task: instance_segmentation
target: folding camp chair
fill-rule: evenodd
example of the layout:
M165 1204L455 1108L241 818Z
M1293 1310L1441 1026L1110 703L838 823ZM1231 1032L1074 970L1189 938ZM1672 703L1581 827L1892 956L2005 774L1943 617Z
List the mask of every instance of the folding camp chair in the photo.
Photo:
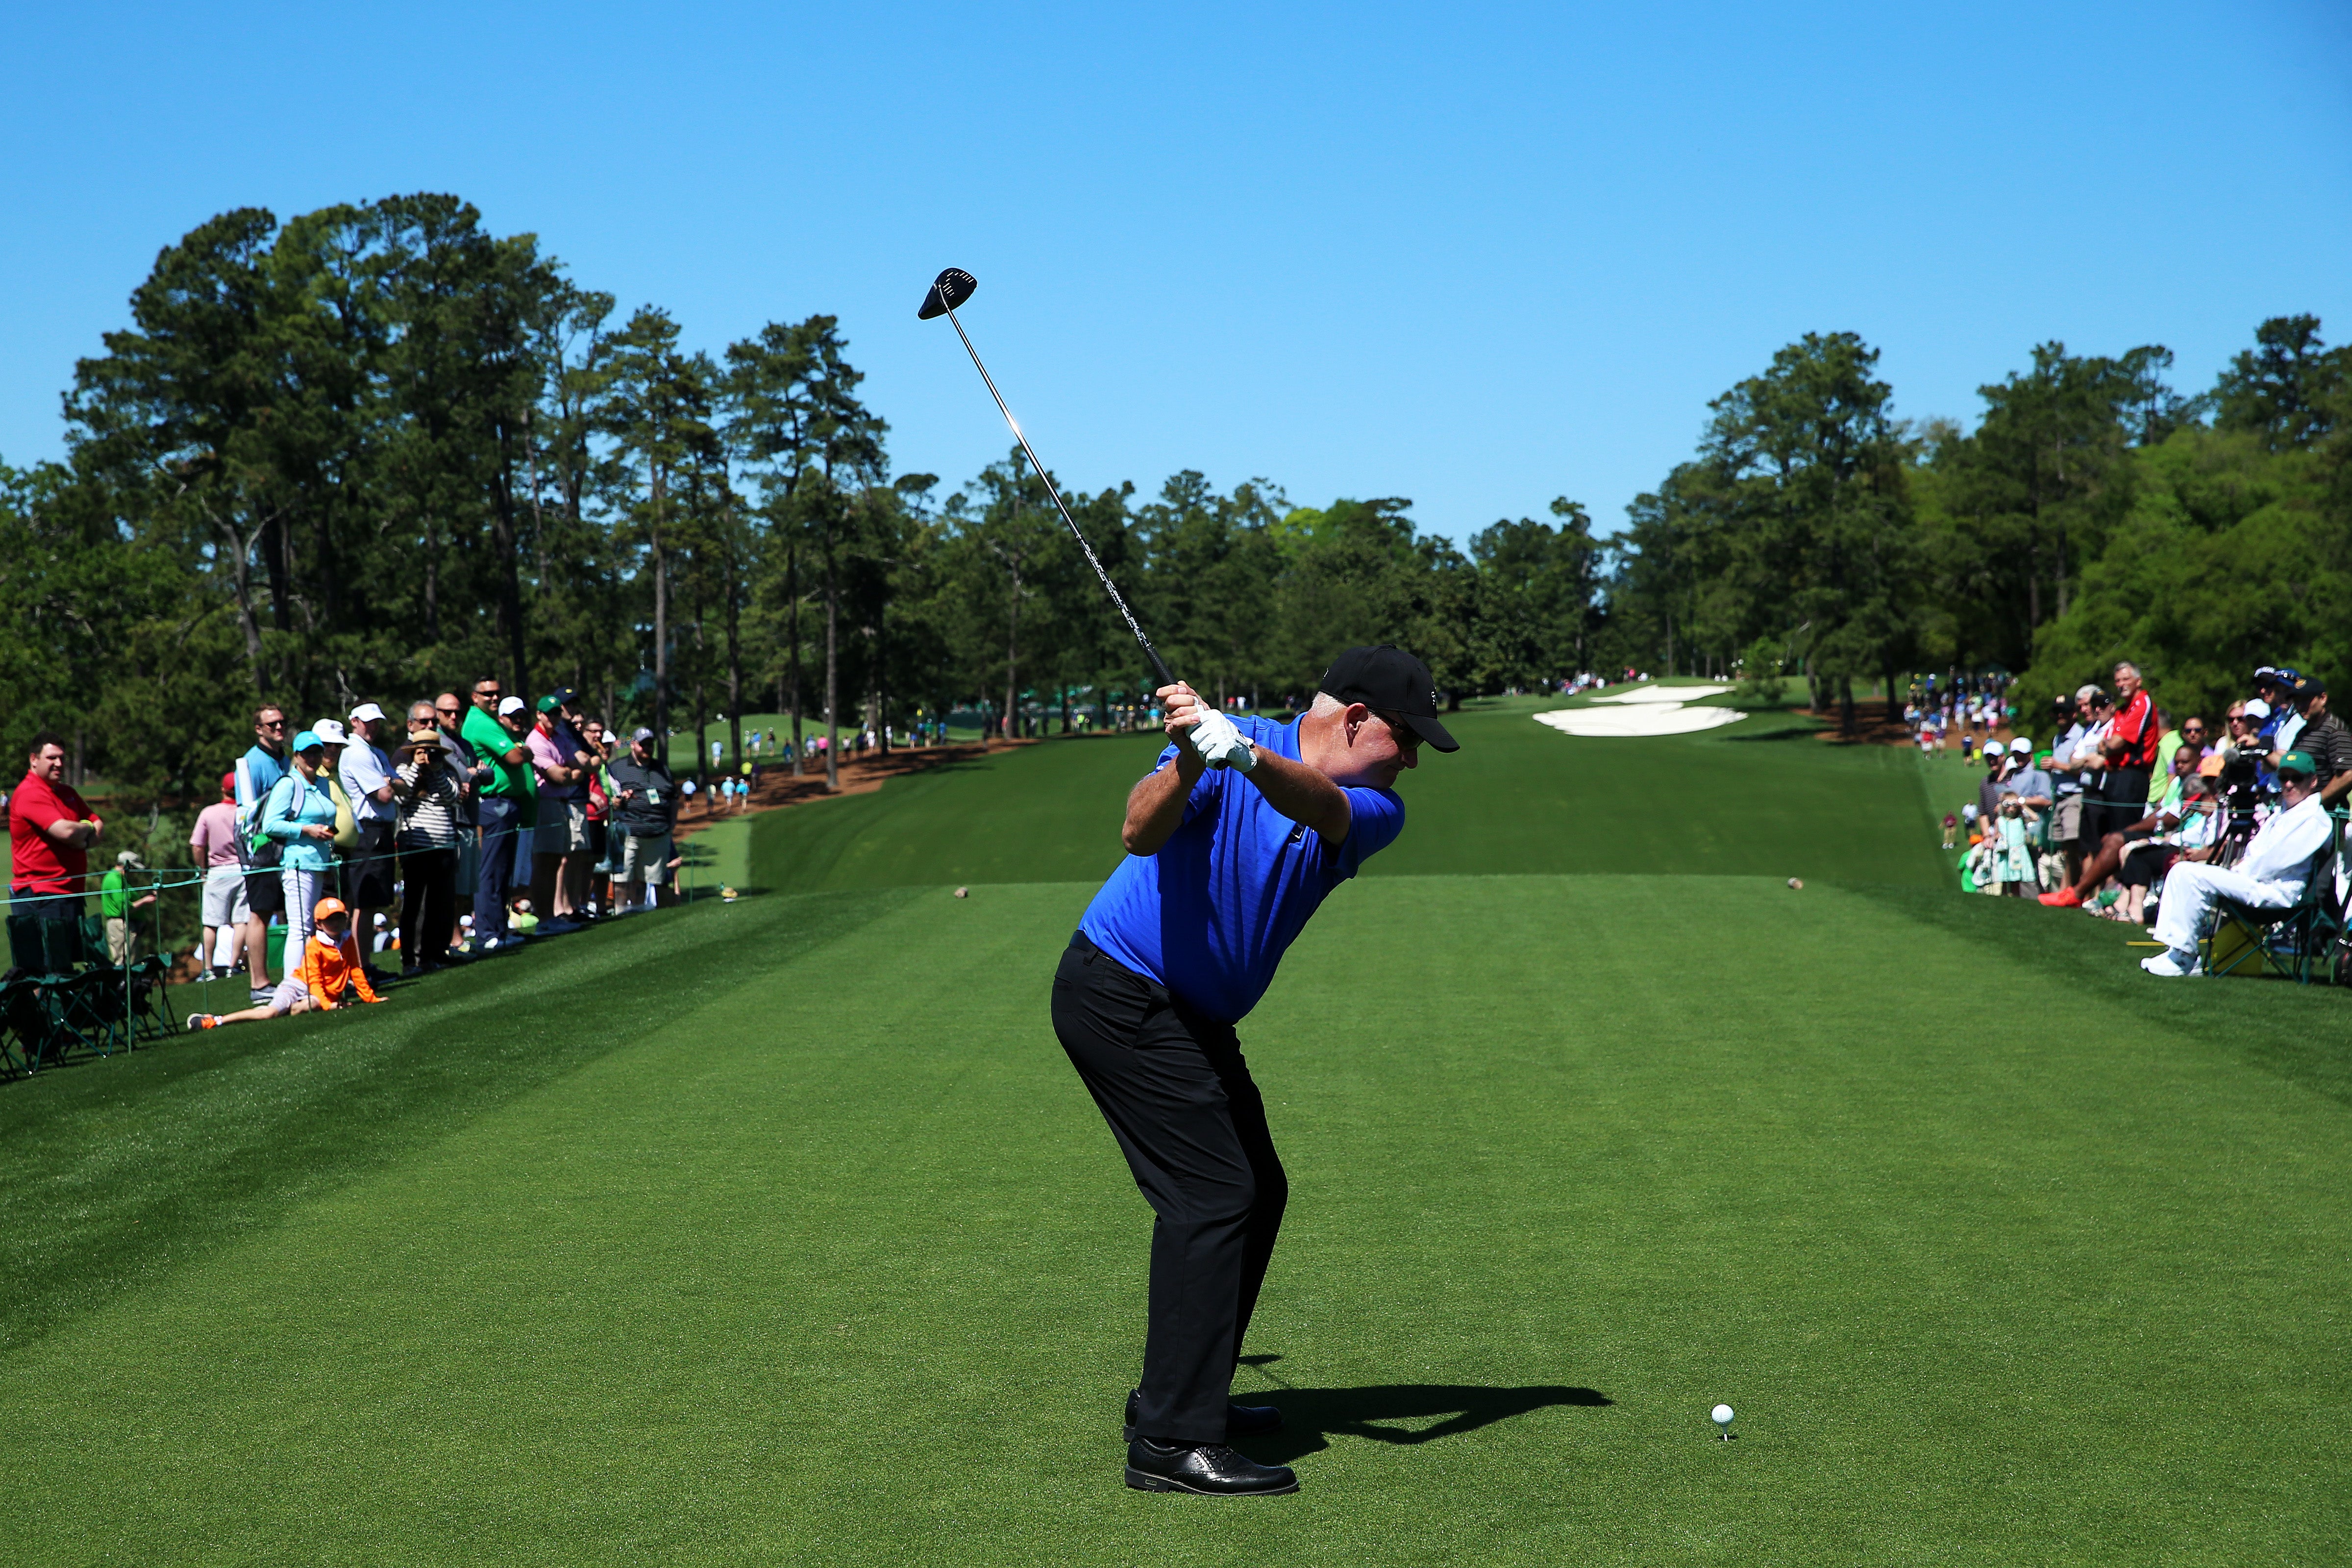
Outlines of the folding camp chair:
M2347 931L2345 912L2335 899L2336 868L2344 834L2345 817L2331 812L2336 823L2328 846L2315 860L2299 901L2284 909L2258 908L2227 898L2218 898L2200 945L2206 973L2259 975L2269 973L2292 975L2299 984L2310 984L2315 973L2326 979L2332 949Z
M13 976L0 983L0 1079L27 1076L42 1066L48 1034L34 981L28 976Z
M131 1011L125 972L109 962L102 918L84 917L79 921L81 968L60 978L55 989L62 1005L66 1019L83 1051L110 1056L118 1047L128 1049Z
M168 1038L177 1032L177 1023L169 997L167 980L173 956L171 952L157 952L138 959L131 967L130 997L132 1016L134 1047L139 1040L153 1041Z
M83 933L78 921L8 915L7 931L17 973L1 993L8 1033L14 1037L25 1071L59 1063L88 1045L76 999Z

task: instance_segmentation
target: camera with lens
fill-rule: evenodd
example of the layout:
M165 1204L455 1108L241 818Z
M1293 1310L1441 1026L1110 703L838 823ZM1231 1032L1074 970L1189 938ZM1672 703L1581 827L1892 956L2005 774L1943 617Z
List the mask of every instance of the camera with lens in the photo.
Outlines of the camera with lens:
M2223 763L2217 783L2217 792L2224 807L2233 819L2251 820L2264 794L2260 776L2261 752L2225 745L2221 750Z

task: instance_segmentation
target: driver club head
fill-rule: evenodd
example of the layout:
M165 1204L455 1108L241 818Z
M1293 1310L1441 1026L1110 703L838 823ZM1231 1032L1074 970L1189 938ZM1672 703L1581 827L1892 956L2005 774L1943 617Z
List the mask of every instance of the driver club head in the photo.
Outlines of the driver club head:
M940 273L928 292L919 312L919 320L929 320L962 305L976 291L977 280L971 273L956 268L948 268Z

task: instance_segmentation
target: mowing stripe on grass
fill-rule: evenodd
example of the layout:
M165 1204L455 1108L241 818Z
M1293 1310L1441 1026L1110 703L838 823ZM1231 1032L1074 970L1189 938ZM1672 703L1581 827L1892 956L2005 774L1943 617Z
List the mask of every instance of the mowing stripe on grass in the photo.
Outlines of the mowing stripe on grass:
M1513 699L1474 703L1447 720L1464 748L1453 755L1428 754L1398 784L1409 813L1402 838L1367 864L1365 876L1570 872L1791 876L1950 887L1954 877L1939 853L1918 763L1901 749L1822 744L1811 721L1771 711L1706 734L1642 740L1573 739L1531 721L1544 700ZM1102 879L1118 861L1121 800L1161 745L1156 734L1072 739L999 752L887 783L879 792L761 815L752 827L750 879L761 888L796 889Z
M1300 1497L1234 1506L1129 1494L1118 1484L1117 1405L1135 1370L1149 1216L1044 1021L1052 960L1091 887L1002 887L907 900L794 954L730 927L718 950L743 981L681 997L650 967L604 985L607 1005L670 1007L667 1021L390 1159L0 1361L0 1441L72 1483L19 1491L0 1531L8 1561L222 1559L310 1562L1548 1563L2328 1561L2351 1531L2342 1301L2352 1280L2352 1110L2244 1058L2197 1016L2124 1021L2084 973L2105 952L2012 963L1998 922L1958 929L1843 889L1738 879L1429 877L1363 880L1336 894L1244 1033L1295 1188L1244 1386L1280 1388L1291 1428L1259 1451L1300 1464ZM1990 1031L1953 1006L1999 979L1999 1008L2042 1026ZM1740 1441L1715 1443L1704 1412L1718 1397L1740 1407ZM794 1010L776 998L848 993L852 1003Z
M657 1026L697 1000L749 982L741 947L781 958L821 945L898 905L907 895L866 893L765 900L652 913L401 989L383 1005L231 1027L38 1076L0 1093L0 1352L19 1347L44 1329L277 1218L299 1200L322 1193Z

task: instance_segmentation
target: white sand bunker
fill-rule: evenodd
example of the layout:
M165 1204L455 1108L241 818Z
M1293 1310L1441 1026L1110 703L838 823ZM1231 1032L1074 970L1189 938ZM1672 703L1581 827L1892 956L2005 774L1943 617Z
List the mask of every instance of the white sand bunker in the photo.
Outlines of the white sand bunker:
M1692 733L1736 722L1748 715L1730 708L1687 706L1692 700L1721 694L1732 689L1727 686L1696 686L1667 688L1648 685L1632 691L1594 700L1594 706L1540 712L1532 716L1538 721L1568 734L1587 738L1635 738Z
M1727 685L1696 685L1669 688L1654 685L1647 685L1625 692L1592 699L1595 704L1646 704L1686 702L1723 694L1734 689Z

